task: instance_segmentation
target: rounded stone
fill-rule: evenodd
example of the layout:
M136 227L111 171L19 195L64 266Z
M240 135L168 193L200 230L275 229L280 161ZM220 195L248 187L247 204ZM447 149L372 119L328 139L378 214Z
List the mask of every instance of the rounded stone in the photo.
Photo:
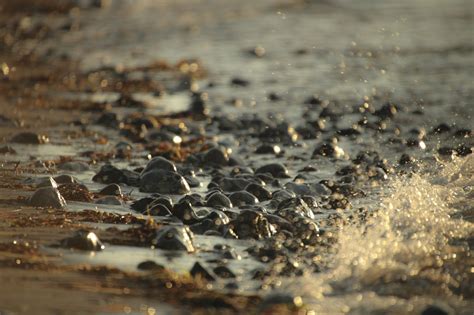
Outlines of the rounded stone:
M230 200L234 206L239 207L246 205L253 205L259 202L258 198L246 191L238 191L230 194L229 197Z
M190 192L190 188L186 180L182 176L177 173L168 171L156 169L143 174L140 179L140 191L143 192L155 193L170 194L184 194Z
M160 170L173 172L177 172L177 169L175 164L165 158L161 157L158 156L149 161L145 168L142 172L142 175L152 170Z
M66 201L60 193L57 188L49 187L44 187L38 189L31 197L29 200L30 205L36 207L60 208L64 208L67 204Z
M279 163L272 163L260 167L254 172L257 174L263 174L268 173L272 175L273 177L278 178L289 178L288 171L288 170L283 164Z

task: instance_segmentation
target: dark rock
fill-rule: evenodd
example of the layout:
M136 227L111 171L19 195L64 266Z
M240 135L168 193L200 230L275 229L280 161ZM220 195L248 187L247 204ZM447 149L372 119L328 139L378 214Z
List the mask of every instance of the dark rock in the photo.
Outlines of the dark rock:
M143 192L155 193L172 194L184 194L189 192L190 188L187 182L182 176L177 173L169 171L155 169L141 175L140 180L140 191Z
M157 248L168 250L181 250L189 252L194 252L195 250L193 242L193 234L188 227L180 226L164 226L157 230L156 234L153 240L152 239L152 244Z
M246 191L257 197L259 201L263 201L270 200L272 197L272 193L261 185L255 183L251 183L245 187L245 191Z
M278 178L289 178L288 171L288 170L283 164L279 163L272 163L260 167L254 172L257 174L263 174L268 173L272 175L273 177Z
M142 170L142 175L152 170L160 170L173 172L177 172L177 169L174 163L162 157L154 157L147 165L143 171Z
M46 135L42 135L37 133L29 132L23 132L15 135L11 140L11 142L25 144L37 144L35 145L47 143L50 141Z
M250 81L240 78L236 77L231 80L231 84L237 86L245 87L249 85L250 85Z
M121 197L122 195L122 191L120 186L116 184L110 184L99 191L99 194L102 195L113 196L117 196Z
M317 147L313 152L313 157L317 156L332 157L338 158L344 154L344 151L334 143L330 142L331 143L324 143Z
M160 265L153 261L149 260L141 262L137 265L137 269L142 270L148 270L157 271L164 270L165 268L164 266Z
M57 183L52 177L49 177L42 180L38 183L36 187L39 188L43 187L47 187L58 188L58 184Z
M213 275L207 270L198 262L196 262L190 271L190 273L193 277L197 278L201 278L204 279L208 281L215 281L215 276Z
M434 128L433 127L432 133L439 134L443 133L448 132L451 130L451 127L445 123L442 123L440 124Z
M57 188L49 187L43 187L45 188L40 188L33 194L29 200L30 205L36 207L60 208L64 208L67 205L65 200L58 190Z
M80 250L91 251L100 251L105 249L105 247L99 239L95 233L88 231L84 230L80 230L74 236L65 239L61 241L61 246L63 247L76 249Z
M262 145L257 148L255 152L257 154L280 154L281 152L281 148L277 145L262 144Z
M409 155L405 153L401 155L399 162L400 165L405 165L412 164L415 160L414 158Z
M73 176L69 175L60 175L55 177L54 176L54 180L59 184L70 184L77 183L76 179Z
M421 311L420 315L446 315L455 314L450 310L437 305L428 305Z
M238 191L230 194L229 197L230 200L235 207L240 207L246 205L251 205L255 204L259 202L258 198L246 191Z
M216 192L211 195L207 200L206 204L210 207L221 207L232 208L232 203L230 199L226 196L220 192Z
M102 166L98 173L93 177L93 181L105 184L110 184L114 183L119 184L123 183L132 186L138 186L139 182L140 175L138 173L124 169L121 170L109 164L105 164L107 165Z
M203 157L203 161L204 165L217 166L227 166L229 163L229 157L226 151L223 150L219 148L212 148L206 152Z
M237 235L239 239L260 239L269 238L276 232L274 228L268 221L263 214L258 212L247 210L243 210L237 217L229 223L229 228Z
M7 146L0 147L0 154L15 154L17 153L16 150L15 150L9 145L5 145Z
M96 122L97 124L112 128L116 128L119 124L120 123L117 117L117 114L112 112L108 112L104 113L98 118Z

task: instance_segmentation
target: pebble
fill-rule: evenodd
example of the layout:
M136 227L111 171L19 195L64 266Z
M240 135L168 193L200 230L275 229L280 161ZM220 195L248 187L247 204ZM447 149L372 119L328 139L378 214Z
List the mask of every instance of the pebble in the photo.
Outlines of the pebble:
M42 180L37 184L37 188L46 187L58 188L58 183L51 177L49 177Z
M61 246L80 250L91 251L101 251L105 249L105 247L95 233L88 231L84 230L79 230L74 236L65 239L61 241Z
M164 226L158 229L152 243L156 248L167 250L175 250L186 251L190 253L196 251L193 242L193 234L188 227L180 226L170 226Z
M139 173L132 171L124 169L119 169L109 164L107 164L102 166L98 173L92 178L93 181L105 184L119 184L123 183L132 186L138 186L140 177Z
M223 150L219 148L212 148L206 152L203 156L202 160L204 164L204 165L215 166L227 166L229 163L229 157L226 151Z
M190 272L191 275L196 278L200 278L204 279L208 281L215 281L216 279L214 275L213 275L198 262L196 262L191 269Z
M218 192L215 192L207 198L206 205L210 207L219 207L232 208L232 203L230 199L222 193Z
M289 178L288 171L288 170L283 164L279 163L272 163L260 167L256 169L255 173L258 174L264 174L268 173L272 175L273 177L278 178Z
M239 207L247 205L253 205L259 202L258 198L250 193L246 191L238 191L230 194L229 197L230 200L235 207Z
M142 270L148 270L157 271L164 270L165 268L164 266L160 265L155 262L150 260L147 260L142 262L137 265L137 269Z
M59 208L63 208L67 205L66 201L60 193L57 188L51 187L43 187L36 190L29 200L30 205L36 207Z
M142 175L152 170L160 170L173 172L177 172L177 169L174 163L162 157L154 157L146 166L144 170L142 171Z
M250 183L245 187L245 191L246 191L257 197L259 201L263 201L270 200L272 197L272 193L261 185L254 183Z
M98 192L101 195L113 196L117 196L121 197L122 195L122 191L120 186L116 184L109 184L109 185L105 187Z
M44 144L49 142L49 138L45 135L40 134L32 132L23 132L15 135L11 140L11 142L25 144L36 144L34 145Z
M191 191L189 185L183 177L177 173L169 171L155 169L143 174L140 178L140 191L143 192L155 193L170 194L185 194Z

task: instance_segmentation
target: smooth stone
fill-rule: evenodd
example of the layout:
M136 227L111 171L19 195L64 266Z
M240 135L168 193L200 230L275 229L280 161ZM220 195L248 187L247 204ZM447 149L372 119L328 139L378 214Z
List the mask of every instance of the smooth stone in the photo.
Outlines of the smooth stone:
M154 238L151 243L157 248L168 250L177 250L190 252L194 252L195 248L193 242L193 234L188 227L180 226L164 226L157 230Z
M61 246L80 250L91 251L100 251L105 249L105 247L95 233L83 230L77 232L74 236L65 239L61 241Z
M208 164L212 166L227 166L229 162L229 157L226 151L223 150L219 148L212 148L206 152L203 156L203 162L206 166Z
M206 204L207 206L212 207L221 207L232 208L232 206L233 206L231 201L228 197L223 194L219 192L215 192L217 193L214 193L207 199Z
M308 185L311 187L312 194L314 194L318 196L328 196L332 194L332 192L327 186L320 183L312 183Z
M246 191L238 191L230 194L229 197L230 200L234 206L238 207L246 205L253 205L259 202L258 198Z
M66 174L62 175L61 175L54 177L54 180L59 184L72 184L77 182L75 178L74 177L70 175L64 175Z
M102 166L98 173L92 178L93 181L105 184L112 184L114 183L119 184L123 183L132 186L138 186L140 177L140 175L136 172L124 169L119 169L109 164L107 164Z
M258 174L263 174L268 173L272 175L273 177L278 178L289 178L288 171L288 170L283 164L279 163L272 163L260 167L256 169L255 173Z
M142 175L152 170L160 170L173 172L177 172L177 169L175 164L165 158L158 156L149 161L145 168L142 172Z
M150 260L147 260L142 262L137 265L137 269L142 270L151 270L155 271L164 270L165 268L164 266L160 265L155 262Z
M63 208L67 205L66 201L60 193L57 188L49 187L43 187L36 190L29 200L30 205L36 207L46 207L59 208Z
M285 199L292 198L296 197L296 194L294 192L286 190L279 190L272 193L272 200L276 200L280 201Z
M122 196L122 191L120 186L116 184L110 184L99 191L99 194L103 195L114 196Z
M280 154L281 152L281 148L277 145L275 145L263 144L256 149L255 153L258 154Z
M119 199L115 196L104 196L94 201L94 203L98 204L113 205L122 205L122 203L120 199Z
M190 272L191 275L196 278L200 278L204 279L208 281L215 281L215 276L214 276L198 262L196 262L191 269Z
M310 195L312 192L310 186L306 184L298 184L293 182L289 182L284 185L284 188L295 193L297 195Z
M251 183L245 187L245 191L246 191L252 194L258 198L258 200L263 201L270 200L272 197L272 193L261 185L255 183Z
M143 192L155 193L170 194L184 194L190 192L190 188L187 182L182 176L177 173L169 171L159 170L155 169L143 174L140 179L140 191Z
M42 180L37 184L37 188L47 187L58 188L58 183L51 177L49 177Z
M48 143L49 141L48 137L45 135L43 135L31 132L23 132L16 134L11 140L11 142L23 144L35 144L35 145Z
M185 175L184 178L191 188L201 187L202 185L200 181L194 176Z

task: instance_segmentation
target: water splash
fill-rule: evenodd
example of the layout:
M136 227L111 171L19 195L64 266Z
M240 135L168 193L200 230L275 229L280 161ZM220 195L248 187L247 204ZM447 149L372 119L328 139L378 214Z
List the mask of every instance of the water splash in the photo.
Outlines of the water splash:
M474 175L474 158L472 155L464 159L456 159L449 163L437 165L438 173L429 175L414 174L408 177L400 177L392 181L389 196L385 197L374 217L364 226L350 226L340 231L337 255L333 258L333 263L328 272L302 279L303 283L293 284L290 289L306 297L308 309L314 309L316 313L387 314L419 314L427 304L439 305L448 312L467 313L474 308L472 303L473 291L469 279L473 276L472 257L469 244L474 234L474 225L471 217L466 217L472 210Z

